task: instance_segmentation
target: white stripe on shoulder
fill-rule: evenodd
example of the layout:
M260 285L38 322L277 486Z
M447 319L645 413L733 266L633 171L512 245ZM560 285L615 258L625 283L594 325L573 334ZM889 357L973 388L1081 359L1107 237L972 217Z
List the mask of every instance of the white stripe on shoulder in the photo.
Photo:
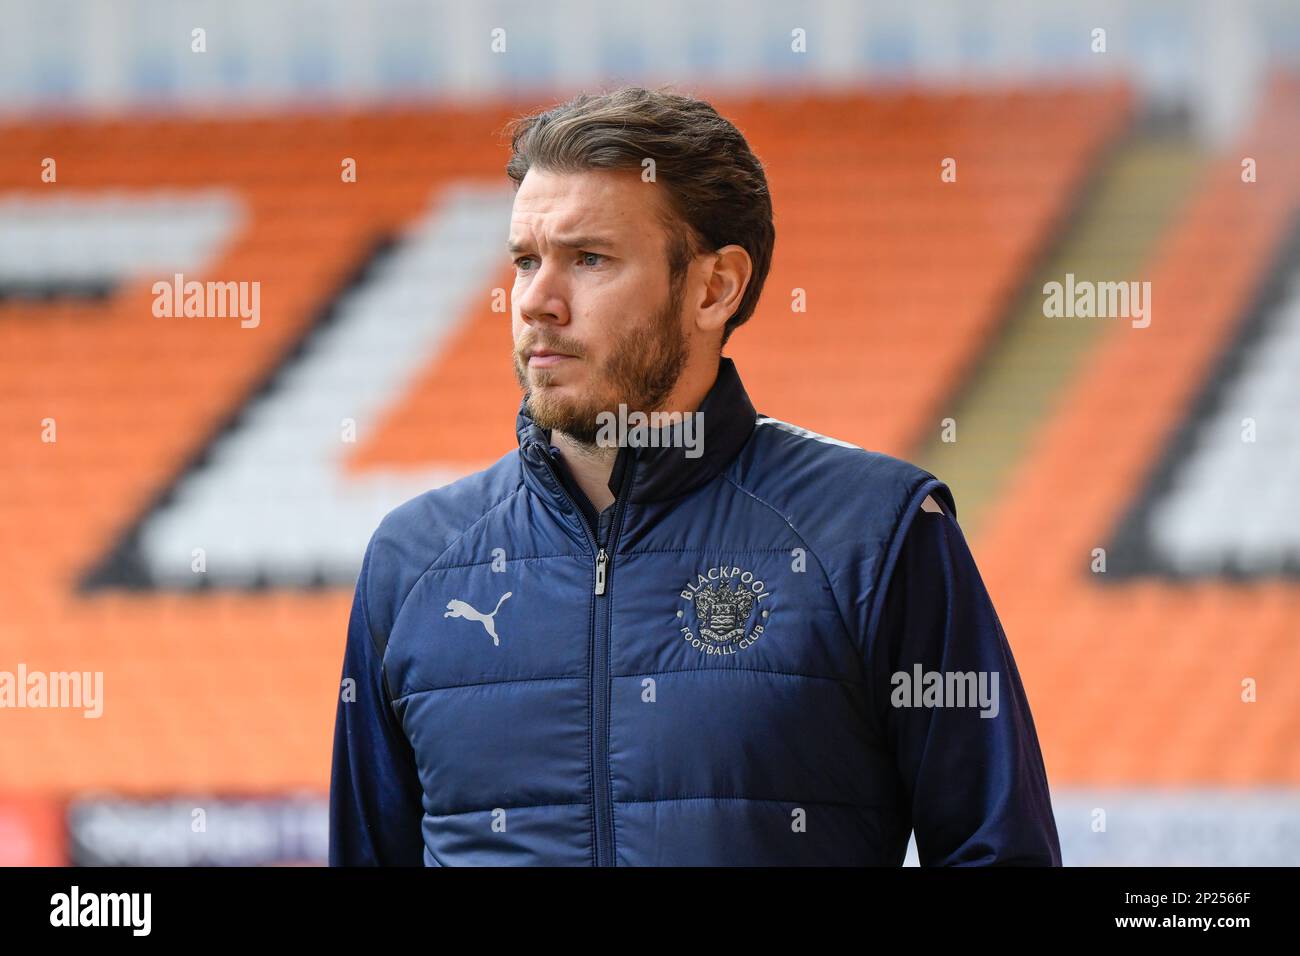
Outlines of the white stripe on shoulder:
M756 420L756 425L773 425L780 429L799 436L839 446L861 450L865 450L860 446L817 433L794 424L769 417L760 416Z

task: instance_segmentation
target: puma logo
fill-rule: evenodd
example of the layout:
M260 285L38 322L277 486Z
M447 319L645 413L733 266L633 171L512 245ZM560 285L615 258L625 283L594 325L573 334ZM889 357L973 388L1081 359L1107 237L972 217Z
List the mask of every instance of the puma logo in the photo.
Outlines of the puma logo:
M464 601L453 599L447 603L448 610L444 613L444 617L463 618L480 622L491 637L495 646L499 646L499 639L494 624L494 617L506 599L512 596L512 592L505 592L491 614L485 614L479 611Z

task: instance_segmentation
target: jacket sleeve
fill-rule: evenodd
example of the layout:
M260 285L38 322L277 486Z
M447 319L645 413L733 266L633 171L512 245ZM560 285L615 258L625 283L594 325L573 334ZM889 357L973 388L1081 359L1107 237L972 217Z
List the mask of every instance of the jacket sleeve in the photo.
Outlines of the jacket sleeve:
M893 566L875 636L868 649L870 679L876 689L877 723L895 758L922 865L1061 865L1060 847L1043 760L1028 702L1006 637L959 525L946 510L929 510L931 499L916 511Z
M422 865L424 844L422 838L423 790L417 774L413 750L392 709L383 675L382 657L374 642L367 605L367 587L373 540L363 560L350 616L336 714L329 805L329 865Z

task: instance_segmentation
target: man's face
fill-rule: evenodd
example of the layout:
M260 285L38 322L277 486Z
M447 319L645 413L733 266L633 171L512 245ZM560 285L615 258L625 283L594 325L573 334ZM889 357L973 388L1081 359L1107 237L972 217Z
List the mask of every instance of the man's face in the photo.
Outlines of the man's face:
M598 412L617 412L620 401L630 411L657 411L676 384L688 358L689 341L682 317L683 284L670 288L666 236L660 215L658 186L644 182L635 171L598 171L554 173L534 168L527 173L515 196L509 239L516 272L511 301L515 375L528 397L527 411L540 428L564 432L587 445L595 442ZM537 349L567 356L533 356Z

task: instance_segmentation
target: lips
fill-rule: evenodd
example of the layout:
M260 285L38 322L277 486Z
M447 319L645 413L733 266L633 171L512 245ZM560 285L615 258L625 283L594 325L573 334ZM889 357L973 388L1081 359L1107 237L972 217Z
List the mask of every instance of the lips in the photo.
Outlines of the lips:
M536 346L526 352L525 364L530 368L547 368L560 365L567 361L574 360L576 356L556 350L541 346Z
M537 351L529 354L528 366L531 368L540 367L551 367L573 359L575 357L562 353Z

